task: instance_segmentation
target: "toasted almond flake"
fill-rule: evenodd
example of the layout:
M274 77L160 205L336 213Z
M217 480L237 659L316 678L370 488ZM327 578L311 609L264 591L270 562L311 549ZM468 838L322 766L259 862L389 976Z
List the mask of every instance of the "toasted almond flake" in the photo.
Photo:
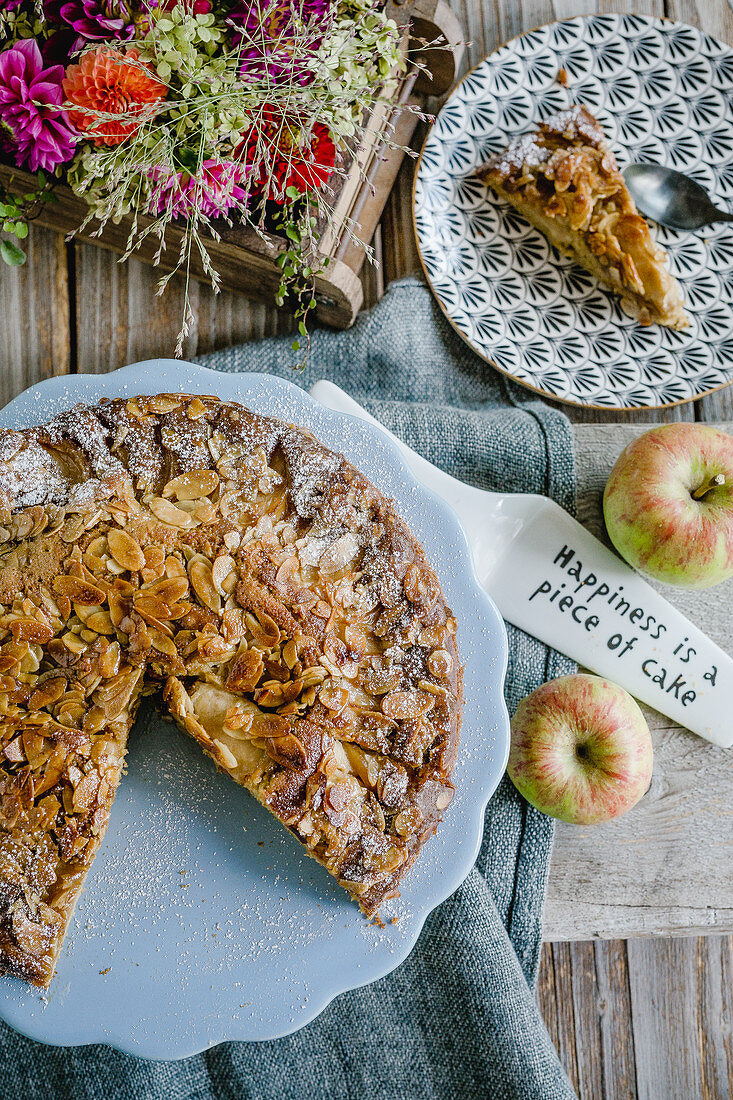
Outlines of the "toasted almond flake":
M195 397L190 403L187 409L187 416L192 420L196 420L202 417L206 411L206 407L199 398Z
M346 706L349 700L349 691L344 687L331 683L324 684L319 693L319 698L322 704L329 710L336 713L340 713Z
M86 644L74 634L72 632L68 632L63 635L62 640L66 648L71 652L77 654L81 654L86 648Z
M96 634L111 635L115 634L115 628L108 610L102 610L92 614L87 618L86 625L89 630L95 632Z
M179 397L172 395L161 394L150 398L148 401L148 408L153 412L160 415L166 414L176 410L180 407L181 401Z
M444 649L434 649L428 657L428 668L431 673L436 676L444 676L451 672L453 661L451 654Z
M237 767L237 758L229 748L222 742L215 738L213 744L217 751L217 756L221 764L226 768L233 769Z
M196 520L190 515L162 497L154 497L149 500L150 510L157 519L170 526L183 530L189 530L196 526Z
M142 591L145 595L154 597L162 601L170 607L188 595L189 587L187 575L184 570L182 574L171 577L167 577L145 586Z
M188 573L192 588L201 603L212 611L218 613L221 609L221 598L214 586L212 575L212 566L205 558L199 557L192 560L189 564Z
M156 650L167 657L173 658L177 657L178 653L176 646L173 640L157 629L149 628L148 633L151 643Z
M22 738L18 736L4 747L3 751L7 760L12 763L22 763L25 759L25 754L23 748Z
M417 718L428 712L435 704L435 697L429 693L418 691L394 691L383 697L381 706L382 712L394 720L409 720Z
M85 606L100 606L105 600L105 590L89 582L75 577L62 574L54 578L52 585L53 591L58 595L66 596L75 603Z
M106 536L110 552L115 561L126 570L133 571L140 571L145 566L145 556L139 542L126 531L118 528L111 528Z
M197 500L203 497L208 497L217 487L219 483L219 476L215 470L207 469L199 469L180 475L168 482L163 491L163 496L167 498L175 496L178 501L191 500Z
M233 590L231 585L225 589L224 585L228 578L233 578L234 584L236 584L236 564L234 560L230 555L224 554L220 554L215 560L212 567L212 579L215 589L221 596L225 596Z
M297 647L293 639L289 639L285 644L282 651L283 660L288 668L292 670L297 662L298 656Z
M15 641L19 641L34 642L44 644L52 639L54 634L53 629L46 624L36 620L23 617L15 620L11 623L10 630Z

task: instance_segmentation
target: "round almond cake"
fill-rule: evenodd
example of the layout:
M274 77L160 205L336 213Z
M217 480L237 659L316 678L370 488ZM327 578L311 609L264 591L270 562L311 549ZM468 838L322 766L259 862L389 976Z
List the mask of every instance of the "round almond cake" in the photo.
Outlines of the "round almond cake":
M453 617L421 547L389 501L358 471L305 430L212 397L162 394L76 407L40 427L0 434L0 970L48 986L71 913L106 826L141 694L157 693L161 707L225 771L270 810L371 916L393 894L453 797L450 777L458 747L462 691Z

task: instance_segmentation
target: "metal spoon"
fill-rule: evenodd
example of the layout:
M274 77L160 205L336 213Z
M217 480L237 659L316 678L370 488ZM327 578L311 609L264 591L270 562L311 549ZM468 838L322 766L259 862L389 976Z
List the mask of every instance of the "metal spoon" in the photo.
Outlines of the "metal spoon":
M644 163L635 163L627 166L623 171L625 182L639 210L646 216L657 222L674 229L693 231L715 222L733 221L733 214L716 208L704 188L698 183L684 174L662 166Z

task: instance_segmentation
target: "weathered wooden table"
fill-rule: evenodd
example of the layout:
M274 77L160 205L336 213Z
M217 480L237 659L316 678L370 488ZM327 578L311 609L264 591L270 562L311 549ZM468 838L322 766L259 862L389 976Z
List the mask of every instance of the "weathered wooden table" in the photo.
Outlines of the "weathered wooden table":
M547 909L546 939L538 997L549 1028L579 1094L592 1100L640 1097L656 1100L718 1099L730 1095L733 1067L731 1041L732 937L719 934L732 929L730 757L649 712L657 756L652 791L632 814L614 825L586 830L560 826L552 867ZM35 228L30 234L27 268L0 271L0 314L5 326L0 352L0 405L40 378L67 372L103 372L140 359L171 354L182 311L183 283L173 281L164 299L155 298L156 272L133 260L120 266L113 255L89 245L67 244L59 234ZM644 12L697 24L723 40L733 41L733 18L728 0L640 0L633 4L571 0L451 0L471 40L464 64L470 66L500 43L533 26L591 10ZM696 402L654 414L612 414L566 409L576 425L580 518L599 530L599 494L612 461L639 424L659 420L733 421L733 386ZM197 322L184 350L188 356L290 328L287 316L228 292L216 298L206 287L194 287L192 302ZM387 281L419 268L411 225L412 163L406 162L374 240L380 267L364 269L366 304L378 299ZM731 647L732 584L692 598L673 595L722 645Z

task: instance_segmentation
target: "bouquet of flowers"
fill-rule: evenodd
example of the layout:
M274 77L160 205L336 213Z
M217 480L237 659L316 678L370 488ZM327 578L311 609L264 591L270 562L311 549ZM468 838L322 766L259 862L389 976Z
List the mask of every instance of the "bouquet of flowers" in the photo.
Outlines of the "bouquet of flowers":
M0 222L5 232L0 251L6 262L21 263L25 257L17 241L27 234L27 217L51 196L59 178L89 205L85 226L95 218L99 234L110 220L132 219L126 256L151 233L159 239L158 260L166 244L166 228L174 222L183 232L174 267L187 273L195 249L215 289L219 281L207 253L206 238L217 238L221 222L250 225L262 236L273 230L289 241L279 258L281 274L278 302L293 293L303 335L308 311L313 305L318 236L329 222L338 175L378 97L388 97L405 64L399 27L385 15L380 0L0 0L0 158L36 174L37 187L20 195L0 192ZM178 351L193 319L187 304Z

